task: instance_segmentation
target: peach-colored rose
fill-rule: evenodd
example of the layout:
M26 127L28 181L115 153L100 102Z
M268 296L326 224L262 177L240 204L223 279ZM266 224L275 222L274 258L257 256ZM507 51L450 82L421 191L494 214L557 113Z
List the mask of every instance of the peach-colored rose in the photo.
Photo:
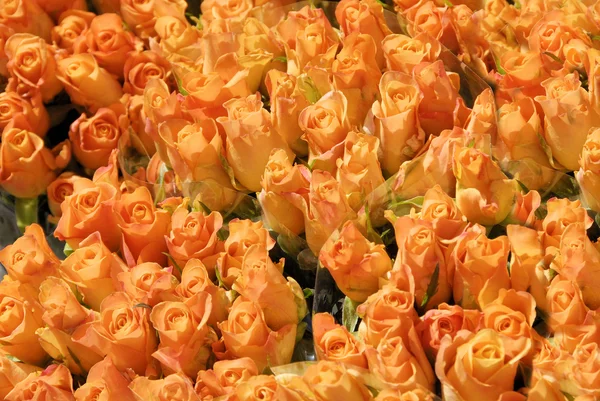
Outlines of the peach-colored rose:
M199 371L206 369L206 364L210 356L210 345L217 340L217 336L213 329L207 324L212 308L211 296L204 292L196 295L183 302L168 301L160 303L153 308L150 315L150 319L154 327L158 331L160 342L158 350L152 354L161 364L166 373L184 372L188 377L196 377Z
M504 77L501 82L501 87L511 92L516 91L521 92L524 96L531 97L544 94L544 89L541 85L542 82L550 77L550 73L546 67L544 57L548 57L539 52L533 51L523 52L517 50L513 51L507 51L500 55L500 60L499 62L505 73Z
M407 216L398 217L393 223L398 251L393 268L398 269L401 265L405 265L415 284L415 298L416 304L426 309L435 308L438 304L448 302L452 292L448 268L450 256L445 250L443 245L436 235L432 223ZM437 278L437 287L434 294L427 294L430 283L434 276Z
M0 252L0 261L10 277L23 283L29 283L37 288L46 277L57 275L57 269L60 262L49 246L42 228L38 224L34 224L27 227L23 236L19 237L14 243L3 248Z
M583 301L583 297L579 288L576 284L559 276L554 279L549 286L547 296L546 294L547 302L548 322L550 327L555 329L562 325L581 325L584 323L588 310Z
M43 371L31 373L24 380L17 384L11 392L6 395L5 401L46 401L50 400L55 401L73 401L73 380L70 372L68 368L62 365L52 364Z
M107 107L115 103L118 103L123 93L121 86L117 80L107 71L99 66L95 58L90 54L77 54L58 61L58 65L57 74L58 78L63 84L73 103L86 107L93 113L102 107Z
M453 199L444 192L440 186L436 184L435 186L425 192L420 215L421 219L431 222L434 230L437 237L443 240L452 240L460 235L466 228L468 223L465 218L456 205Z
M165 16L172 16L183 19L187 3L182 0L144 0L140 1L128 0L122 0L120 7L120 12L126 22L136 34L143 39L155 36L155 23L156 19Z
M188 212L187 205L184 201L184 204L178 207L173 213L171 217L171 231L165 237L169 253L174 260L178 265L183 266L189 259L200 259L206 266L209 270L210 276L213 278L217 255L221 250L223 245L218 238L217 233L221 228L223 224L223 218L220 213L216 212L205 215L201 212Z
M453 339L459 331L466 330L475 333L482 327L482 313L476 310L463 309L457 305L449 305L444 303L439 305L437 309L432 309L426 312L416 327L418 333L422 344L430 360L434 360L437 356L443 338L448 335Z
M78 161L85 167L94 170L102 166L106 165L113 150L118 147L119 138L127 129L128 123L123 104L117 103L108 108L99 108L92 117L87 117L85 113L72 123L69 132L69 137L73 145L73 152Z
M384 171L389 175L396 173L403 162L413 158L425 143L425 134L418 123L417 112L422 96L415 81L408 75L398 72L390 71L383 74L379 86L382 99L374 103L372 107L374 130L374 135L380 139L382 152L380 160Z
M296 11L289 11L285 19L283 19L275 26L274 30L279 38L291 48L296 48L296 32L313 23L323 24L329 32L333 31L331 24L323 9L307 5Z
M8 57L5 53L4 49L6 41L16 32L12 28L8 27L5 23L0 21L0 76L7 77L9 76L7 68Z
M579 169L575 175L582 192L581 197L587 207L595 211L600 211L600 149L598 146L600 143L600 129L592 129L588 134L579 159Z
M168 54L185 53L187 50L200 43L202 32L195 27L189 24L185 18L173 16L163 16L156 19L154 27L160 41L159 47Z
M536 227L538 220L536 213L541 204L541 196L537 191L533 190L524 195L517 191L515 199L512 209L507 217L506 221L512 223L522 225L528 227Z
M9 392L13 390L15 386L26 379L28 375L41 369L38 367L22 363L14 362L7 357L3 355L0 358L0 396L3 400Z
M485 90L479 94L475 100L471 113L465 123L465 130L475 136L489 136L489 137L494 145L496 143L497 131L497 121L496 108L494 100L494 95L490 88Z
M131 94L140 95L144 94L144 89L148 81L152 78L156 78L164 80L170 79L171 71L171 66L167 60L155 52L151 51L146 51L138 53L130 54L124 65L124 74L125 78L124 91Z
M579 166L578 160L586 140L590 128L600 126L600 117L591 105L589 93L583 87L576 72L561 78L552 78L545 80L542 84L546 91L545 95L536 96L535 100L539 103L544 112L544 138L552 153L552 157L558 161L561 165L570 170L577 170Z
M57 26L52 29L52 42L59 48L72 52L76 42L86 35L95 16L95 14L90 12L75 9L66 11L60 15Z
M152 262L145 262L132 267L131 270L118 273L117 278L120 284L120 288L125 292L134 300L153 307L160 302L175 299L175 289L178 283L177 279L171 274L171 268L164 268L159 264Z
M297 328L297 324L289 324L276 331L271 330L266 323L264 313L258 304L240 299L233 303L233 305L227 320L217 325L221 331L223 343L228 353L237 358L242 357L249 357L253 359L260 372L268 365L275 366L290 363L294 347ZM212 345L214 351L217 343ZM220 353L216 353L218 358Z
M163 254L167 249L164 236L168 234L171 217L168 211L155 208L151 192L145 187L140 187L131 193L125 194L117 201L114 207L119 219L119 225L123 233L123 254L129 265L145 262L152 262L163 263L167 261Z
M508 215L513 207L515 194L519 185L513 180L507 178L498 165L494 162L490 156L476 149L467 147L457 149L454 156L454 173L457 180L456 197L457 206L470 222L487 225L494 225L504 220Z
M114 292L102 302L99 319L79 327L73 335L73 341L91 349L102 356L108 356L120 371L130 368L137 374L150 374L155 371L154 362L151 355L156 350L157 342L155 332L150 323L150 313L148 309L142 306L138 306L128 295L122 292Z
M20 114L2 131L2 140L0 146L0 186L13 195L20 198L34 198L45 192L47 187L56 177L58 172L66 166L70 160L71 154L71 149L69 141L62 142L52 149L45 148L43 139L32 132L30 127L24 129L11 126L16 125L27 126L24 115Z
M53 99L62 89L62 85L56 75L57 66L51 49L42 38L29 34L24 33L12 35L5 43L5 52L9 59L7 67L11 77L19 82L24 84L30 87L39 89L42 96L43 101L47 102Z
M321 401L339 399L343 399L349 401L369 401L373 399L371 393L366 386L360 376L350 373L348 368L341 364L335 362L321 361L316 364L309 367L304 374L303 379L310 389L315 395L317 400Z
M538 231L542 234L541 240L546 253L560 247L560 243L563 235L567 227L574 223L580 223L587 229L593 224L593 220L589 216L579 200L571 201L565 198L552 198L546 202L547 215L538 227Z
M410 75L415 67L423 62L433 63L438 57L441 52L441 47L440 43L432 38L425 32L420 32L412 38L408 36L400 34L392 34L388 35L382 40L381 44L385 57L388 70L401 72Z
M371 242L365 238L353 221L349 221L344 224L339 233L329 238L319 253L320 263L331 273L337 285L348 297L357 302L362 302L379 289L379 279L392 269L392 263L383 246Z
M419 388L412 390L406 391L399 389L392 389L391 388L382 390L375 398L374 401L435 401L435 394L427 390Z
M261 191L260 180L273 149L281 149L285 150L290 160L294 158L294 154L288 146L282 135L273 130L270 121L270 115L264 108L259 93L240 99L232 99L223 104L227 112L227 117L220 117L216 120L223 128L227 137L225 150L227 159L236 179L245 187L254 192Z
M253 360L246 357L233 360L227 360L215 362L212 370L200 371L197 377L195 388L196 393L203 399L210 399L211 395L214 398L228 394L234 391L237 385L248 381L250 378L259 374L257 367Z
M45 0L47 1L40 0L36 0L41 8L50 16L55 20L62 14L69 11L74 10L87 10L87 3L83 0Z
M94 185L92 181L86 178L76 175L71 172L65 172L56 178L47 188L48 205L53 216L59 218L62 216L61 205L64 200L75 193L81 191L85 188L92 188Z
M356 366L367 369L367 360L365 354L365 345L362 341L358 340L350 333L346 327L336 324L334 317L326 313L319 313L313 316L312 321L313 333L317 355L318 359L337 362Z
M29 33L39 37L50 43L51 35L51 31L54 25L52 20L38 4L37 0L3 0L0 4L0 22L15 32L24 33Z
M568 25L564 21L564 12L558 10L554 10L549 12L533 26L527 39L529 47L532 51L547 52L551 53L557 57L562 59L564 55L563 49L566 44L577 37L577 33Z
M149 156L153 156L156 150L153 138L146 131L146 121L147 117L144 110L144 95L134 95L130 96L124 95L120 101L125 104L127 117L129 121L131 129L129 133L132 143L136 150L142 154L148 154Z
M238 21L243 21L249 14L253 7L253 2L250 0L237 0L226 3L223 3L216 0L202 2L201 7L202 19L209 22L215 19L232 19Z
M0 284L0 340L3 344L2 350L26 363L37 365L45 362L48 357L40 345L35 330L43 326L42 313L42 308L37 299L36 289L29 284L25 284L12 280L6 275Z
M589 343L577 348L573 354L574 360L573 372L569 376L569 387L573 387L573 393L580 395L592 395L597 398L600 394L600 376L599 371L600 365L599 361L600 357L600 346L596 343Z
M250 378L246 381L239 383L235 390L235 399L239 401L274 401L279 399L277 396L279 384L276 380L274 376L268 375L258 375Z
M511 352L511 339L490 329L483 329L475 334L468 331L460 331L455 338L445 337L442 342L436 361L435 367L436 373L442 384L442 393L445 398L455 398L467 401L474 400L482 400L497 401L504 393L512 391L519 363L532 347L530 341L521 349Z
M118 370L110 358L106 358L93 366L88 373L85 383L74 392L75 401L91 401L104 398L110 399L118 394L119 400L128 401L136 401L133 391L129 387L130 379Z
M47 111L43 104L39 94L29 99L21 97L16 93L12 92L4 92L0 94L0 130L3 130L14 118L18 114L23 114L25 122L29 125L18 126L21 124L13 125L18 128L25 129L31 127L32 132L43 138L48 130L50 125L50 119Z
M224 244L224 251L220 256L216 266L219 270L219 275L223 283L227 288L231 288L234 282L241 273L243 260L246 253L251 246L258 244L270 251L275 245L275 241L270 235L268 231L263 225L262 221L254 222L248 219L234 219L229 222L229 235Z
M124 263L116 254L112 253L103 242L99 232L95 232L81 242L78 248L61 263L60 267L60 271L65 280L75 286L82 297L84 302L94 310L99 311L103 300L119 288L117 279L117 275L121 272L125 271L127 267Z
M582 325L562 325L557 328L554 334L554 342L560 350L571 355L580 347L592 343L597 343L600 339L600 325L594 311L588 313Z
M295 48L286 47L286 56L288 60L288 73L297 76L307 69L314 67L331 68L332 64L337 52L339 44L339 39L333 31L323 24L316 22L307 25L296 31Z
M135 394L137 399L147 400L154 399L158 401L172 401L176 396L178 400L185 401L200 401L194 390L193 383L188 377L182 373L168 375L164 379L156 380L151 380L147 377L139 376L132 381L129 387Z
M453 253L455 267L453 285L454 301L464 308L477 308L482 302L495 300L500 289L510 287L510 280L507 268L509 248L508 237L502 236L492 239L487 238L484 227L475 225L460 236Z

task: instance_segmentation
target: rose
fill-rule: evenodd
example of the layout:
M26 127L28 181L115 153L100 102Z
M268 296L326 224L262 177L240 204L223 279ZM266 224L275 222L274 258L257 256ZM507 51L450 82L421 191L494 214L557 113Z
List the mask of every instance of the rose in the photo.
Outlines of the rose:
M375 401L435 401L435 395L429 391L417 388L413 390L405 391L397 389L384 389L375 397Z
M527 39L529 48L534 51L553 53L557 58L563 58L563 46L568 43L577 36L576 32L561 20L564 18L564 13L557 10L547 14L534 25L531 30Z
M206 364L210 356L210 345L217 340L217 336L213 329L208 326L207 322L212 309L211 296L206 292L195 295L184 302L167 301L160 303L153 308L149 317L160 338L159 349L151 355L159 361L166 372L183 372L190 377L196 377L199 371L206 369Z
M574 353L574 365L572 375L571 383L578 391L576 392L582 395L590 395L599 396L600 376L598 372L598 360L600 356L600 347L598 344L590 343L577 348Z
M471 112L465 123L465 130L474 135L481 136L485 135L489 137L492 143L496 143L497 131L497 122L496 109L493 92L489 89L485 89L476 98Z
M6 400L6 395L13 390L15 386L26 379L28 375L42 369L31 365L11 361L7 356L0 356L0 397Z
M26 123L16 127L24 129L31 127L32 132L43 138L49 129L50 121L48 113L42 102L39 94L30 99L24 98L13 92L4 92L0 94L0 130L3 130L13 120L15 115L22 114Z
M27 125L22 115L17 115L13 121L4 129L0 146L0 185L9 193L20 198L34 198L45 192L46 188L56 177L56 172L66 166L70 159L70 143L66 141L59 144L53 149L46 148L42 139L31 131L30 127L26 129L16 128L11 125Z
M422 344L430 360L435 360L439 351L442 341L445 336L449 336L453 339L459 331L464 330L475 333L482 327L482 313L476 310L463 310L459 305L449 305L444 303L439 305L437 309L432 309L426 312L416 327L418 333Z
M505 393L513 390L513 384L517 371L519 362L529 351L532 343L528 341L524 347L514 351L511 346L512 339L489 329L484 329L475 334L467 331L460 331L455 338L445 337L442 342L436 361L435 368L436 373L442 384L442 393L445 398L453 397L467 401L472 400L497 400Z
M73 341L89 348L100 355L109 357L120 372L129 368L138 374L143 374L154 371L152 355L156 348L157 342L155 332L152 328L149 317L150 313L146 307L136 306L133 300L126 294L122 292L114 292L102 302L99 319L82 326L73 334Z
M222 340L229 354L237 358L242 357L249 357L253 359L260 372L268 365L274 366L289 363L291 359L294 347L297 328L297 324L289 324L276 331L271 330L266 324L264 313L258 304L238 299L233 305L227 320L218 324L222 334ZM215 352L217 343L212 345ZM217 352L217 357L221 354Z
M288 73L297 76L307 69L314 67L331 67L333 61L337 52L339 39L331 29L326 25L316 22L307 25L299 29L296 33L295 48L286 47L286 56L288 60Z
M259 375L250 378L246 381L240 383L235 390L235 396L238 401L256 401L260 400L273 401L278 400L277 394L279 385L274 376Z
M589 129L600 125L600 117L591 105L589 93L583 89L577 73L567 74L564 78L550 78L542 83L546 93L540 96L536 96L535 100L539 103L544 112L544 138L552 153L552 157L569 170L575 170L579 167L578 158L583 148ZM575 124L565 124L564 119L568 115Z
M457 179L456 194L456 204L470 222L479 224L492 225L499 223L507 217L512 208L517 187L516 181L507 178L498 165L494 162L490 156L474 148L458 148L454 156L454 173Z
M13 390L6 395L5 401L24 401L28 400L35 401L73 401L73 382L71 374L68 368L62 365L52 364L43 371L31 373L22 381L15 386Z
M99 66L95 58L90 54L77 54L58 61L57 77L61 81L70 97L72 102L88 108L92 113L103 107L107 107L115 103L118 103L123 93L119 82L104 69Z
M280 20L274 29L279 38L292 48L296 48L296 32L313 23L321 23L330 32L334 31L329 20L322 9L314 8L307 5L296 11L289 11L287 14L287 18Z
M591 129L584 144L579 161L580 169L577 171L575 176L582 192L582 197L587 207L595 211L600 211L600 181L598 178L600 171L600 161L598 144L600 143L600 129Z
M431 222L436 236L443 240L453 240L463 232L468 224L465 218L457 207L453 199L446 194L438 184L425 192L420 215L421 219Z
M70 52L73 52L74 45L85 36L89 29L91 23L96 14L80 10L68 10L61 14L58 23L59 24L52 29L52 42L57 46Z
M209 215L205 215L200 212L188 212L186 202L175 210L171 217L171 230L165 237L166 242L169 253L177 265L184 265L189 259L199 259L204 263L209 270L210 276L213 277L217 254L219 253L223 246L218 238L217 233L221 228L223 224L223 219L220 213L212 211Z
M541 204L541 196L537 191L533 190L524 195L517 191L513 207L506 220L509 222L518 224L529 227L534 227L538 220L536 216L536 213Z
M373 399L372 395L360 377L354 375L343 365L336 362L321 361L316 364L309 367L304 374L303 379L319 401L342 399L350 401L367 401Z
M221 279L227 288L231 288L234 282L241 273L243 258L250 247L258 243L269 251L275 246L275 242L261 221L254 222L248 219L234 219L229 222L229 235L224 244L224 251L217 263Z
M579 287L574 283L557 276L550 284L546 297L547 301L547 309L549 321L549 326L555 330L562 325L582 325L585 320L588 310L585 304Z
M0 64L0 76L8 77L8 73L7 66L8 58L4 50L6 40L16 32L4 23L0 22Z
M436 61L441 51L441 46L439 41L435 40L425 32L420 32L412 38L408 36L400 34L391 34L386 36L381 43L381 47L385 57L388 70L401 72L410 75L415 67L423 62L432 63Z
M143 39L145 39L155 34L154 25L156 19L162 16L171 15L180 18L184 18L184 14L186 7L186 3L181 0L147 0L139 1L125 0L121 2L120 12L126 23L131 26L135 33Z
M530 51L524 53L518 51L505 51L500 57L500 64L506 73L501 86L510 93L517 88L526 96L531 97L544 94L544 89L540 84L550 76L549 72L545 66L543 56L540 52Z
M314 104L307 107L300 113L298 120L299 127L304 133L302 138L308 142L309 150L309 163L313 163L316 168L328 171L333 172L335 168L335 161L343 154L343 142L350 128L348 116L348 102L343 92L335 91L325 95Z
M243 21L249 14L253 6L253 2L250 0L238 0L228 3L222 3L215 0L204 2L201 6L202 19L208 22L212 21L214 19L232 19L238 21Z
M119 372L109 357L105 359L93 366L88 373L85 383L75 391L74 396L76 401L92 401L95 399L106 397L107 398L114 397L117 393L120 400L127 401L135 401L135 395L129 387L130 381L123 373Z
M237 180L245 187L254 192L261 190L260 182L262 174L273 149L281 149L285 150L289 158L293 159L294 155L282 136L274 131L270 123L270 117L268 112L262 108L262 102L258 93L255 95L251 95L244 99L232 99L223 104L228 113L227 117L220 117L216 120L223 128L227 137L226 146L226 154L227 160Z
M536 227L541 234L541 242L547 254L559 247L563 235L567 227L574 223L580 223L584 225L587 230L593 223L592 219L588 215L582 205L580 200L571 201L565 198L552 198L547 201L547 214L540 226Z
M396 173L403 162L412 158L425 143L425 133L421 130L417 117L417 112L421 98L416 82L408 75L398 72L389 71L383 74L379 86L382 99L374 103L371 110L373 118L374 134L380 139L382 152L380 160L384 171L389 175ZM403 127L401 131L398 127Z
M46 277L56 275L58 266L61 262L54 254L47 241L43 230L38 224L34 224L27 227L23 235L17 239L14 243L3 248L0 252L0 261L10 277L23 283L29 283L37 288Z
M92 181L83 177L75 175L71 172L64 172L59 176L48 186L46 191L48 199L48 204L53 217L60 218L62 214L61 207L62 202L69 196L73 195L73 193L79 192L86 188L92 188L94 185Z
M63 278L77 288L77 290L82 296L84 302L96 311L100 310L101 304L104 299L115 291L118 287L117 275L121 272L126 271L126 266L120 258L115 254L111 253L110 249L104 244L99 232L95 232L81 242L78 248L63 261L60 266L60 271Z
M272 262L265 246L261 244L257 244L250 247L246 252L243 259L241 272L231 288L237 292L244 301L250 301L258 304L263 311L266 324L271 329L277 331L288 325L299 323L307 313L307 307L302 290L296 281L292 278L284 279L282 272L282 265L277 265Z
M139 95L143 95L145 87L150 78L156 78L164 80L169 78L171 74L171 66L167 60L155 52L151 51L146 51L137 53L130 54L124 65L124 78L125 76L124 92Z
M302 211L296 207L290 202L289 193L304 195L308 194L310 183L309 178L310 172L302 165L292 165L285 151L281 149L273 149L261 180L262 191L257 196L264 214L264 222L274 231L284 235L288 233L298 235L303 232L305 223Z
M124 102L126 109L126 114L130 124L132 131L129 131L133 146L142 154L146 153L150 156L153 156L156 150L155 144L153 138L146 131L146 115L144 111L144 95L136 95L130 96L124 95L121 100Z
M0 22L16 32L29 33L39 37L50 43L51 34L51 30L54 25L52 20L38 4L36 0L18 0L16 1L5 1L0 8Z
M453 285L454 301L464 308L477 308L484 299L490 301L496 298L498 291L502 288L510 288L510 279L506 268L508 260L509 244L507 237L503 236L492 239L487 238L484 227L476 225L466 231L458 239L453 255L455 266Z
M175 289L178 283L176 278L172 274L170 268L162 268L159 264L152 262L145 262L132 267L130 270L118 273L117 278L120 284L120 288L130 296L134 300L153 307L160 302L173 299L175 298Z
M555 343L560 350L571 355L575 352L575 350L587 344L593 343L597 343L600 336L600 332L598 329L598 325L593 312L590 312L582 325L564 325L558 327L554 334Z
M156 19L154 27L160 41L159 45L167 54L182 53L194 45L198 44L202 34L202 32L195 27L190 25L185 18L179 18L175 16L163 16Z
M0 341L2 341L4 351L26 363L35 364L41 364L47 359L47 355L39 344L35 331L43 325L42 316L42 309L36 298L36 289L29 284L23 284L5 277L0 284Z
M169 401L177 397L178 400L185 401L198 401L199 399L194 390L192 381L182 373L172 374L160 380L150 380L148 377L140 376L133 380L129 386L138 398L135 399L141 399L146 400L155 399L158 401Z
M392 263L383 245L377 245L366 239L352 220L343 225L338 235L327 240L319 254L319 260L322 265L329 270L341 291L355 302L364 302L369 296L377 291L379 287L379 279L392 269Z
M197 378L195 388L197 394L203 399L211 396L215 398L219 396L228 394L234 391L238 384L246 382L252 377L258 375L258 371L256 365L252 359L246 357L233 360L218 361L214 363L212 370L200 371Z
M365 356L365 344L352 336L346 327L336 324L334 318L330 314L322 313L315 314L312 319L313 335L317 355L320 360L327 360L356 366L367 369L367 360Z
M30 34L14 34L6 41L5 50L9 60L7 64L7 68L12 78L32 88L36 88L40 91L42 98L45 102L49 101L62 90L62 85L56 75L56 64L51 50L43 39Z
M69 0L65 1L59 0L50 0L45 2L39 1L37 2L43 10L55 20L63 13L73 10L87 10L87 3L83 0Z

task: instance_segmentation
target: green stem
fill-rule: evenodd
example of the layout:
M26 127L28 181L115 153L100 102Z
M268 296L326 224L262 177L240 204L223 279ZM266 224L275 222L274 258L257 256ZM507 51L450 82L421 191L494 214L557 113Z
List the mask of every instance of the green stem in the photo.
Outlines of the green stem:
M17 225L21 232L24 232L26 227L32 224L38 223L38 197L34 198L15 198L15 210Z

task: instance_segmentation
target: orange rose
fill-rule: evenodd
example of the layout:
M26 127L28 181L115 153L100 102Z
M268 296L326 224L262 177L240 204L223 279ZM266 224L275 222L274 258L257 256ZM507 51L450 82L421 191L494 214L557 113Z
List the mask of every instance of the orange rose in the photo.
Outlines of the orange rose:
M384 53L388 70L401 72L407 74L412 74L414 68L422 62L434 63L441 52L441 44L436 40L431 37L425 32L420 32L412 38L408 36L400 34L391 34L386 36L381 42L381 46Z
M485 230L482 226L476 225L466 231L458 240L453 255L455 267L453 286L454 301L464 308L476 308L483 302L495 300L500 289L510 287L510 280L507 269L509 246L507 236L502 236L492 239L486 237Z
M578 223L583 224L586 230L593 224L593 220L589 216L579 200L571 201L565 198L552 198L546 202L547 214L538 229L542 233L541 241L546 253L555 248L559 248L562 237L567 227L574 223Z
M160 338L159 349L151 355L159 361L166 373L173 372L183 372L189 377L196 377L199 371L206 369L206 364L210 356L210 345L217 340L217 336L213 329L206 324L212 309L211 296L206 293L201 293L183 302L177 302L169 301L160 303L153 308L149 317Z
M542 84L546 91L545 95L535 97L536 102L540 104L544 112L544 138L552 153L552 157L569 170L577 170L579 166L578 160L586 140L590 128L600 126L600 117L591 105L589 92L583 89L577 73L573 73L561 78L552 78L545 80ZM572 123L565 123L567 116L571 119Z
M430 391L418 388L413 390L405 391L398 389L384 389L375 397L374 401L433 401L436 399L434 393L430 392Z
M22 33L13 35L6 41L5 50L8 60L7 67L11 77L19 82L24 84L29 87L39 89L41 93L43 101L47 102L53 99L62 89L62 83L57 79L56 72L57 67L52 51L43 39L34 35Z
M108 356L120 371L130 368L137 374L149 374L154 371L152 355L156 348L157 342L155 332L152 328L149 317L150 313L146 307L135 306L135 302L126 294L122 292L114 292L105 299L102 303L99 320L92 322L80 327L73 335L73 341L91 349L102 356Z
M4 49L6 41L16 32L4 23L0 21L0 76L7 77L9 76L7 68L8 57L5 53Z
M58 61L58 78L63 84L73 103L86 107L93 113L102 107L107 107L115 103L118 103L123 93L121 86L117 80L107 71L99 66L95 58L90 54L77 54Z
M7 356L0 356L0 397L6 399L7 394L13 390L15 386L24 381L28 376L28 375L41 369L40 368L22 363L18 363L11 361Z
M318 401L342 399L349 401L371 401L373 398L370 392L359 375L355 375L348 370L345 366L336 362L321 361L316 364L309 367L304 374L303 379L315 396Z
M287 14L287 18L283 19L275 26L274 30L279 38L292 48L296 48L296 33L307 26L314 23L322 24L330 32L334 31L323 9L312 7L307 5L296 11L289 11Z
M60 218L62 214L61 207L62 202L69 196L86 188L92 188L94 185L92 181L86 178L75 175L70 172L65 172L55 179L47 188L48 205L53 216L57 218Z
M73 145L73 151L78 161L85 167L94 170L102 166L106 165L113 150L118 147L119 138L126 131L128 124L124 106L120 104L116 104L108 108L101 108L97 110L93 117L87 117L85 113L72 123L69 132L69 137Z
M209 270L211 278L213 277L217 255L222 248L222 244L218 238L217 233L221 228L223 224L223 217L217 212L212 212L208 215L198 212L188 212L186 203L175 209L171 217L171 231L165 237L169 253L178 265L184 265L189 259L198 259L202 261Z
M202 19L209 22L215 19L232 19L238 21L242 21L246 19L253 7L253 2L250 0L238 0L227 3L223 3L216 0L210 0L201 4Z
M134 300L148 305L153 307L160 302L175 299L175 289L178 283L176 278L172 274L170 268L162 268L162 266L153 262L147 262L136 265L127 271L118 273L117 277L120 284L120 288L130 296Z
M422 344L430 360L434 360L437 356L443 338L448 335L453 339L459 331L464 330L475 333L481 328L482 322L482 313L476 310L463 310L459 305L449 305L444 303L439 305L437 309L432 309L426 312L416 327L418 333Z
M125 83L123 88L125 92L137 95L142 95L147 82L152 78L157 78L163 80L169 79L171 72L171 66L168 61L158 54L152 51L143 51L145 52L135 53L128 57L124 65L124 69Z
M457 206L470 222L487 225L494 225L504 220L508 215L513 207L515 194L518 188L516 181L507 178L498 165L494 162L490 156L474 148L458 148L454 156L454 173L457 179L456 196Z
M114 207L119 219L119 225L123 233L123 253L129 265L145 262L152 262L163 263L167 260L163 254L167 249L164 236L168 233L171 216L167 210L156 209L150 192L147 187L140 187L131 193L125 194L117 201Z
M29 33L39 37L50 43L51 35L51 31L54 25L52 20L38 4L37 0L24 0L8 1L4 0L0 5L0 22L16 32Z
M3 344L2 350L26 363L37 365L45 362L48 357L41 346L35 333L37 329L43 326L42 313L42 308L36 298L36 289L30 285L11 280L5 276L0 285L0 340Z
M551 75L545 66L544 56L539 52L530 51L522 53L519 49L514 51L507 51L502 54L499 62L505 73L503 80L501 82L501 87L511 92L518 91L527 97L531 97L544 94L544 89L540 84Z
M56 401L73 401L73 382L71 374L68 368L62 365L52 364L43 371L29 374L26 378L15 386L13 390L6 395L5 401L24 401L28 400L37 401L51 400Z
M322 265L329 270L341 291L355 302L364 302L369 296L377 291L379 287L379 279L392 269L392 263L383 245L377 245L367 240L362 234L354 222L348 221L343 226L338 234L329 238L319 253L319 260Z
M577 37L576 32L564 22L564 12L555 10L548 13L533 26L527 39L529 47L532 51L547 52L552 53L557 57L562 59L564 55L563 52L563 47L573 39Z
M519 363L531 348L531 341L527 342L525 347L512 352L511 343L512 339L489 329L484 329L475 334L467 331L460 331L455 338L445 337L442 342L435 366L436 373L442 384L442 393L445 398L452 397L464 400L482 400L497 401L504 393L512 391Z
M496 143L497 131L497 121L496 108L494 100L494 95L491 89L486 89L479 94L475 100L471 113L465 123L465 130L473 135L480 136L489 136L489 137L494 145Z
M302 234L305 224L302 211L293 205L290 201L289 193L304 195L308 194L310 183L310 173L306 167L300 164L292 165L285 151L281 149L273 149L261 180L262 191L256 195L264 214L264 223L275 232L285 235L289 233L296 235Z
M284 149L290 159L294 159L294 154L280 134L274 131L270 123L270 115L263 107L259 92L246 98L229 100L222 105L227 111L228 117L220 117L216 120L223 128L227 137L226 146L226 154L227 160L233 171L236 179L245 187L254 192L261 191L260 180L271 153L273 149Z
M288 72L293 75L297 76L307 69L313 67L330 68L338 50L339 39L331 29L326 25L316 22L307 25L296 31L295 48L286 47L286 56L288 60Z
M56 275L58 266L61 262L55 255L48 244L43 230L38 224L34 224L27 227L23 236L19 237L14 243L3 248L0 252L0 261L10 277L23 283L29 283L37 288L46 277Z
M546 296L547 302L547 309L549 321L549 326L555 330L560 326L565 325L583 325L588 311L579 288L575 283L557 276L551 283Z
M270 235L268 231L263 225L262 221L254 222L248 219L241 220L236 218L230 221L228 226L229 230L229 235L224 244L224 252L219 258L217 265L221 279L227 288L231 288L236 279L241 273L244 256L250 247L256 244L258 244L270 251L275 245L275 241Z
M600 394L600 375L599 371L600 347L597 343L589 343L577 348L573 354L574 360L574 364L570 379L569 387L574 387L574 393L582 395L592 395L597 398Z
M80 10L69 10L62 13L58 21L58 25L52 29L52 42L58 47L73 53L74 45L86 35L95 16L95 14L93 13Z
M211 396L215 398L221 396L226 395L234 391L238 384L246 382L252 377L258 375L258 371L256 365L252 359L244 357L240 359L220 361L215 362L212 370L200 371L197 377L195 388L196 393L203 399L210 399Z
M43 10L55 20L63 13L73 10L87 10L87 3L83 0L69 0L65 1L61 0L38 1L38 3Z
M195 394L192 381L182 373L168 375L164 379L156 380L151 380L147 377L140 376L133 380L129 387L135 394L137 400L141 399L146 400L154 399L158 401L171 401L176 396L178 400L185 401L197 401L199 397Z
M420 217L422 219L431 222L436 236L443 240L452 240L459 236L466 228L468 223L456 205L453 199L444 192L440 186L436 184L435 186L425 192Z
M516 198L514 202L513 207L505 221L529 227L534 227L538 221L535 213L541 205L541 196L537 191L533 190L524 195L518 191L516 194Z
M66 141L61 143L52 149L45 148L43 139L32 132L30 127L25 129L13 127L11 125L27 125L22 115L17 115L13 121L4 129L0 146L0 185L8 192L16 197L23 198L34 198L45 192L47 187L57 176L57 171L65 167L70 160L70 143Z
M188 50L199 44L202 32L195 27L190 25L185 18L173 16L163 16L156 19L154 27L159 39L159 47L168 54L184 53Z
M381 162L384 171L389 175L396 173L403 162L412 159L422 147L425 141L425 134L420 127L417 112L421 98L416 82L408 75L398 72L391 71L384 73L379 84L382 99L374 103L372 107L374 130L374 135L380 139L382 152Z
M136 399L133 392L129 387L130 380L122 373L118 370L110 358L106 358L92 367L89 372L86 379L86 383L79 387L74 393L75 401L93 401L95 397L100 399L104 397L108 398L113 397L118 394L119 400L128 401L135 401Z
M138 152L142 154L148 154L149 156L153 156L156 150L154 141L150 135L146 131L146 119L147 117L144 111L144 95L134 95L130 96L124 95L120 102L125 104L127 117L129 121L132 131L129 132L133 145Z
M582 199L589 208L597 212L600 211L600 155L598 145L600 142L600 129L592 129L587 137L580 156L579 161L580 169L576 172L575 176L582 192Z
M365 356L365 344L354 337L348 331L346 327L336 324L333 316L325 313L318 313L312 317L313 336L318 359L332 361L356 366L367 369L367 360Z
M266 323L264 313L258 304L240 299L233 304L227 321L217 324L222 334L222 340L227 350L234 358L249 357L253 359L259 371L263 370L267 365L274 366L290 363L294 347L297 328L297 324L289 324L276 331L271 330ZM215 351L216 342L213 346L213 351ZM217 357L221 354L217 352Z
M21 97L16 93L12 92L4 92L0 94L0 130L2 130L13 120L15 115L22 114L24 117L25 124L17 124L17 128L25 129L31 127L32 132L43 138L46 134L50 125L50 121L48 113L42 102L39 94L29 99Z

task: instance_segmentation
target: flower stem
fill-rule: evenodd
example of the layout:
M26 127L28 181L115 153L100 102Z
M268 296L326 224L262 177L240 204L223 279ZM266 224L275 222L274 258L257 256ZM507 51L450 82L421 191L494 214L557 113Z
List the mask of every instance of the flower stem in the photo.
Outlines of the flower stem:
M38 222L38 197L34 198L15 198L15 210L17 225L20 231L24 232L26 227L30 225Z

